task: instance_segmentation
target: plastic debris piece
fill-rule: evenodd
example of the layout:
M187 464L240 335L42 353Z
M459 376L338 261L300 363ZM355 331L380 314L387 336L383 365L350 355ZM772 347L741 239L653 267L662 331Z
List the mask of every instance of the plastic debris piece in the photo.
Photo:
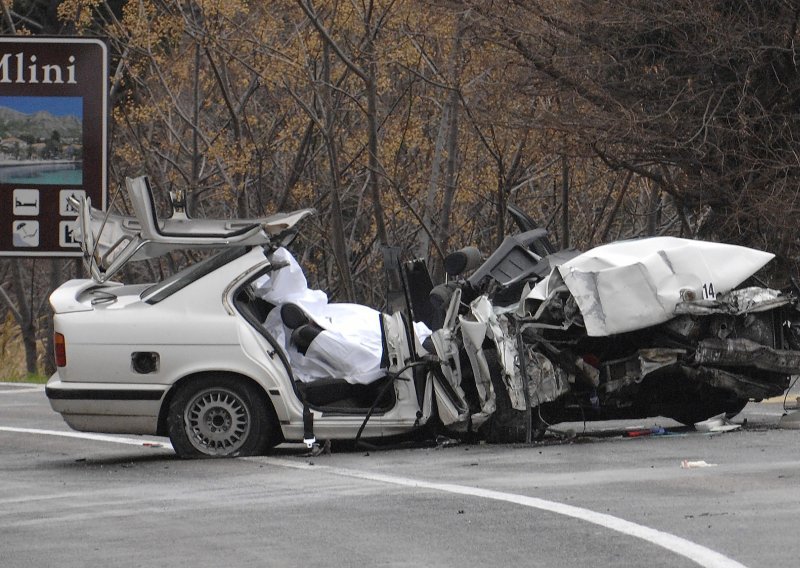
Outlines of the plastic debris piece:
M681 465L681 469L703 468L710 467L716 467L718 464L710 464L703 460L692 461L688 460L682 460Z
M627 430L623 433L625 437L632 437L653 436L664 435L668 432L662 427L653 427L651 428L647 428L645 429L639 428Z
M701 422L695 423L694 426L697 431L704 432L725 432L740 429L742 425L738 424L734 424L729 421L724 413L718 415Z
M623 433L625 437L638 437L651 435L649 429L636 429L634 430L627 430Z
M442 448L451 447L459 445L459 440L451 438L441 435L437 435L436 440L437 449Z

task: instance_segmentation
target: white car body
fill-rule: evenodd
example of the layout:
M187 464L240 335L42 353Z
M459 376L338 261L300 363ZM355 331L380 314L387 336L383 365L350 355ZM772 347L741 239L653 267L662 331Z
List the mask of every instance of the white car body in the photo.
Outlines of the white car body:
M270 265L261 247L254 247L238 258L155 304L145 285L125 286L111 282L99 284L91 280L72 280L61 286L50 298L55 314L55 330L66 338L66 365L59 368L47 384L47 393L53 407L73 429L85 431L165 435L164 412L171 391L176 385L199 375L212 373L238 376L257 383L269 399L276 412L284 438L290 440L303 440L303 406L292 385L291 373L274 344L256 330L235 306L234 296L239 285L263 273ZM395 390L398 403L390 410L372 417L365 428L364 437L377 437L403 433L419 423L413 381L396 381ZM315 411L314 432L320 438L351 438L363 422L365 415ZM389 349L401 368L407 356L404 336L388 332ZM157 355L157 368L149 373L137 372L133 360L141 353ZM386 327L396 326L397 322L387 317Z
M308 440L304 406L282 348L262 329L260 318L247 313L248 286L260 276L277 269L270 261L272 239L305 215L281 216L281 231L269 231L270 218L251 222L265 228L259 238L249 234L245 245L218 241L200 243L200 247L228 247L214 258L227 259L220 266L183 286L181 276L151 285L123 285L108 279L108 272L99 261L110 249L128 247L139 258L157 256L169 248L198 248L195 234L185 234L181 242L162 243L143 239L135 219L112 216L105 220L102 213L83 203L85 230L113 225L117 237L96 250L85 247L95 279L69 280L51 295L55 332L63 337L65 360L45 387L52 406L72 428L81 431L162 435L168 434L166 416L172 396L179 387L202 376L225 377L251 383L274 410L282 441ZM401 373L392 379L393 403L390 408L316 408L310 403L314 434L321 439L353 439L358 432L364 439L404 434L425 424L430 415L430 388L426 405L413 378L413 368L407 368L411 355L404 323L399 316L382 315L388 373ZM129 181L129 190L147 189L144 178ZM102 242L94 233L83 242ZM202 263L183 271L190 274ZM118 243L127 230L132 235Z
M136 218L99 212L87 201L80 202L82 247L92 278L66 282L52 294L58 370L45 387L52 407L77 431L169 435L178 454L184 457L245 455L263 452L281 441L304 441L311 446L316 438L358 440L412 434L432 423L453 432L477 433L492 441L517 441L522 430L530 440L534 407L548 404L557 419L649 415L658 411L688 424L719 411L736 412L748 401L784 392L789 376L800 373L800 351L792 350L796 297L764 288L733 289L773 258L769 253L729 245L669 238L644 239L605 245L582 254L553 251L543 244L541 228L510 237L466 280L453 281L438 305L436 328L424 349L405 313L382 314L361 306L353 314L376 314L380 336L350 349L337 338L349 335L317 332L328 343L301 349L296 331L277 304L278 281L288 282L289 297L306 283L299 267L288 262L281 245L310 210L239 221L189 219L179 207L169 219L158 220L146 177L126 180ZM128 261L157 257L177 249L212 249L223 251L156 284L126 285L111 280ZM333 376L337 360L379 343L383 346L375 367ZM300 373L297 355L329 357L308 369L327 369L328 377ZM494 285L514 291L513 304L502 307L488 291ZM314 304L322 292L296 295Z

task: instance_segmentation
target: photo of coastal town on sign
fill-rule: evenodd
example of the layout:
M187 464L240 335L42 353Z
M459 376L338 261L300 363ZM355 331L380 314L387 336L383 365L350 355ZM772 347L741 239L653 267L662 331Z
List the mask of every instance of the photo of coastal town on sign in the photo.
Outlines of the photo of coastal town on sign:
M0 96L0 184L73 185L81 185L83 181L83 123L83 101L81 97L60 97Z

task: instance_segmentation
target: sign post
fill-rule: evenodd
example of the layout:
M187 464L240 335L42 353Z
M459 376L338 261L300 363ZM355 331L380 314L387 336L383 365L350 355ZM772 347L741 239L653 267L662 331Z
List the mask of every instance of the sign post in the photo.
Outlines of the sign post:
M81 256L79 244L76 240L77 212L69 200L70 196L87 195L95 208L106 209L107 178L107 94L108 60L106 44L96 39L63 37L49 38L8 36L0 38L0 256Z

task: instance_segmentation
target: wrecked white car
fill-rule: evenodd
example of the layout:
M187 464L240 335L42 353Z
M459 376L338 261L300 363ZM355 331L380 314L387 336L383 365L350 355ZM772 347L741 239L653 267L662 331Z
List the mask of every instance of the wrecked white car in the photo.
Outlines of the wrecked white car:
M742 286L775 255L739 246L667 237L640 239L607 244L581 254L573 251L553 252L543 229L533 229L506 239L502 246L467 279L434 292L433 297L448 298L452 292L470 303L462 312L461 325L476 321L489 323L487 337L494 341L495 349L481 350L496 360L497 371L489 373L497 394L497 407L486 436L499 441L530 439L543 433L549 424L560 422L665 416L690 425L722 413L734 416L750 401L783 394L800 370L797 331L796 295L758 286ZM512 212L523 229L531 226L520 212ZM463 261L450 264L462 269Z
M82 247L93 278L66 282L52 294L58 369L45 388L52 406L72 428L83 431L168 435L180 457L256 455L284 441L371 440L428 433L438 429L500 442L532 439L554 421L664 415L689 424L723 412L737 413L747 401L783 393L800 366L800 352L791 350L796 297L760 287L736 288L770 260L772 255L740 247L675 239L652 239L607 245L582 254L553 251L542 229L532 229L510 238L465 279L474 252L462 251L448 257L446 266L453 279L443 286L433 286L422 261L390 265L403 289L393 291L404 300L391 315L360 306L329 304L324 293L308 289L300 268L283 245L309 210L258 219L230 221L192 220L177 206L169 219L157 219L147 178L126 180L136 217L107 214L80 203ZM128 261L157 257L174 249L213 248L222 251L158 283L127 285L112 280Z

